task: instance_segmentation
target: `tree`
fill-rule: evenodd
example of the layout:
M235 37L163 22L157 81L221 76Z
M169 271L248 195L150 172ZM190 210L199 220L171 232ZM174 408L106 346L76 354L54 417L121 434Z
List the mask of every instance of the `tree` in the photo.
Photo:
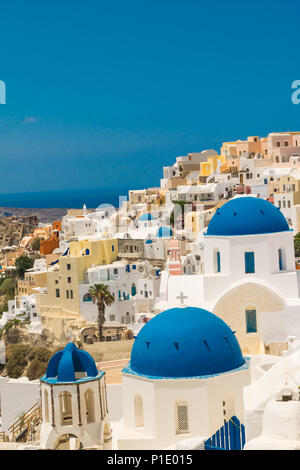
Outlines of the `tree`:
M300 233L299 233L295 235L294 240L295 255L296 257L300 257Z
M33 259L25 255L21 255L23 256L18 257L15 262L16 271L17 275L19 278L23 278L24 276L24 274L27 269L31 269L33 267L34 261Z
M105 322L105 310L106 306L111 306L114 301L114 297L110 292L108 286L103 284L95 284L89 288L89 293L93 301L93 303L97 303L98 310L97 321L98 326L99 330L100 341L103 341L103 326Z
M31 244L31 250L34 251L39 251L40 249L40 243L41 239L39 238L35 238L33 242Z

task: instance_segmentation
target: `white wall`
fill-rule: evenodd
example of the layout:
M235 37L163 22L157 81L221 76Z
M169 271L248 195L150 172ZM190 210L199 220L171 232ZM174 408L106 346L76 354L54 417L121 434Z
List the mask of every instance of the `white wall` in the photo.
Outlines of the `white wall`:
M2 422L1 427L1 431L7 431L10 426L23 414L31 408L36 403L40 396L40 387L39 380L30 381L26 381L26 378L8 380L4 378L0 378L0 388L1 410L1 418Z

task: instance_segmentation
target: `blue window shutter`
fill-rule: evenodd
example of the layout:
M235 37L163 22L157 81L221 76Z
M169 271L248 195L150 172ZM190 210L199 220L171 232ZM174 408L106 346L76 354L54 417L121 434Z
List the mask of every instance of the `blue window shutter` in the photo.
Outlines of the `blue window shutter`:
M218 250L217 255L217 272L220 273L221 271L221 262L220 253Z
M279 270L283 270L282 255L282 249L278 249L279 265Z
M255 263L254 252L245 252L245 273L255 273Z

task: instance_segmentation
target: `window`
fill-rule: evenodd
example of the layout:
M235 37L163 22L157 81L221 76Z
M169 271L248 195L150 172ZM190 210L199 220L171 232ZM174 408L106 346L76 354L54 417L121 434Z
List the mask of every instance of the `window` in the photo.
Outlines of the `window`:
M69 425L73 424L72 421L72 394L66 391L65 392L61 392L59 395L60 411L61 425Z
M136 395L134 399L134 404L135 422L135 426L138 427L142 427L144 426L143 407L143 401L141 396L140 395Z
M278 249L278 256L279 270L282 271L280 270L284 270L286 269L285 264L284 250L282 249Z
M289 201L287 201L287 207L290 208L291 206L291 202Z
M68 277L67 280L68 283L71 283L71 277Z
M186 402L176 403L176 434L184 434L189 432L188 411L188 407Z
M71 270L71 264L67 264L67 270Z
M49 422L49 405L48 396L48 392L46 389L44 392L44 418L46 422Z
M249 333L256 333L257 331L257 330L256 309L252 308L254 309L246 309L246 332Z
M72 300L73 298L73 290L70 290L70 296Z
M91 423L95 421L95 413L94 398L94 394L92 390L90 389L89 389L84 393L85 398L86 418L87 423Z
M92 298L89 293L86 293L83 297L83 302L91 302L92 300Z
M221 272L221 264L220 251L217 251L216 254L216 272L219 273Z
M255 273L255 259L254 252L245 252L245 273Z
M66 298L69 299L69 290L66 290Z
M114 245L112 245L112 252L114 252Z
M59 298L60 296L60 290L58 289L56 289L56 297Z

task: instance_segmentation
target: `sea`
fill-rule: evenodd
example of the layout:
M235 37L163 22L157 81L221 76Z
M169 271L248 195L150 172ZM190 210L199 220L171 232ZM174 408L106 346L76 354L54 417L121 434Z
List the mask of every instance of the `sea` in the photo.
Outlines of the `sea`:
M82 208L84 204L89 208L93 208L94 209L100 206L112 205L117 209L120 205L120 197L124 200L128 199L128 190L134 188L122 187L116 188L107 188L89 189L67 190L49 191L37 192L16 193L6 194L0 194L0 207L29 208L45 209L56 208Z

